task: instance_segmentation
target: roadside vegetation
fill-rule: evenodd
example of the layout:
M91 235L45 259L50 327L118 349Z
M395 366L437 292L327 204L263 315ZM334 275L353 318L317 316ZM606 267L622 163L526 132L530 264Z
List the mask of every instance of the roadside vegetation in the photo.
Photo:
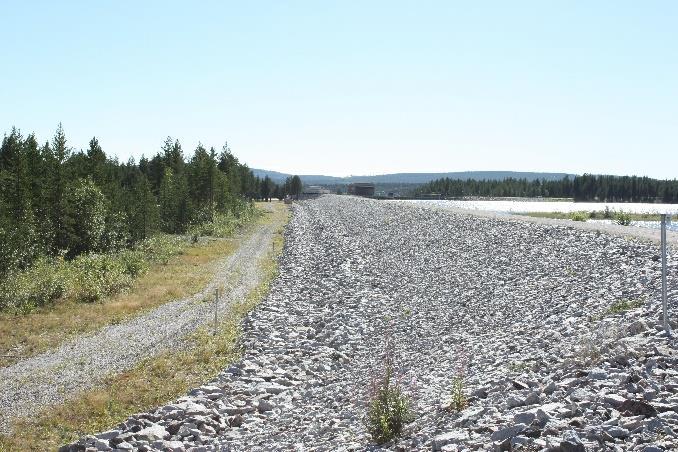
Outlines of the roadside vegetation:
M66 403L46 410L29 419L20 420L14 424L14 434L5 436L0 435L0 451L28 450L32 451L55 450L60 446L83 436L112 428L133 413L144 411L177 398L192 388L207 382L240 356L241 351L238 345L238 339L241 333L241 320L268 292L270 284L278 272L277 258L283 247L283 232L282 227L274 237L272 248L268 256L262 263L263 281L247 297L233 305L220 324L216 334L212 325L202 328L188 338L186 346L143 361L130 370L107 378L99 388L85 391ZM258 222L280 221L281 216L287 217L287 209L281 208L259 218ZM228 243L221 239L218 243Z
M0 244L0 312L24 312L62 300L93 302L126 288L153 263L165 260L181 251L183 235L196 242L200 236L226 237L252 217L252 200L269 200L274 196L281 197L294 188L301 191L300 180L291 178L285 186L277 186L268 177L260 179L233 155L226 143L219 152L199 144L190 157L185 156L180 143L168 137L159 151L150 159L142 156L137 164L133 158L124 163L106 155L95 136L86 151L75 151L68 146L65 133L60 125L51 141L41 146L33 133L25 137L15 127L3 139L0 148Z
M190 157L185 156L180 143L168 137L154 157L123 163L106 155L96 138L92 138L86 151L75 151L69 147L63 130L60 125L52 140L41 146L33 133L25 137L15 127L3 139L0 148L0 310L0 367L37 353L75 334L117 321L135 311L154 306L197 290L209 278L209 270L202 273L191 266L207 263L229 252L230 243L204 239L230 237L237 229L251 222L256 215L253 201L286 195L286 190L301 189L291 178L284 186L277 186L269 178L259 179L233 155L227 144L219 151L199 145Z
M203 238L196 244L185 238L173 246L173 255L153 260L145 271L124 290L118 293L103 297L95 303L83 303L65 294L58 302L21 312L0 312L0 366L5 366L57 346L75 336L111 324L119 323L128 318L170 301L188 296L200 290L213 276L216 263L234 251L238 244L236 239ZM48 274L60 271L57 267L47 267ZM70 263L60 263L66 267Z
M660 215L656 214L638 213L632 213L621 210L617 211L607 208L603 211L580 211L567 213L565 212L531 212L520 214L527 216L540 218L561 219L567 219L575 221L586 221L590 219L599 220L605 219L611 220L617 224L625 226L630 225L632 221L660 221Z

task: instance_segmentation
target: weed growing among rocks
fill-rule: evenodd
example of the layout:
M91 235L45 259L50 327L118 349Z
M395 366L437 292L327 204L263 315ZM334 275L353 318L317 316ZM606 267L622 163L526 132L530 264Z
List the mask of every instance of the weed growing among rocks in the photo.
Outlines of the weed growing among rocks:
M457 354L457 364L453 378L450 396L446 408L451 411L458 412L463 410L468 407L468 400L466 394L465 383L468 364L468 357L464 350L460 349Z
M613 314L617 314L625 312L629 310L637 308L643 306L644 301L640 299L632 300L625 299L621 299L614 302L610 308L609 307L608 313Z
M464 383L464 379L458 376L454 376L452 383L452 389L451 398L450 402L449 409L453 411L461 411L465 409L468 405L468 401L465 394Z
M376 382L375 386L371 389L372 394L368 406L367 416L365 421L367 429L374 441L378 444L383 444L399 436L405 425L412 420L412 416L409 399L404 393L402 388L398 381L394 378L393 370L388 368L380 381Z
M382 372L373 377L369 387L367 407L367 413L364 421L366 427L374 442L378 444L382 444L397 438L402 432L405 425L414 419L410 398L406 395L402 379L395 373L395 347L392 333L388 333L386 338Z

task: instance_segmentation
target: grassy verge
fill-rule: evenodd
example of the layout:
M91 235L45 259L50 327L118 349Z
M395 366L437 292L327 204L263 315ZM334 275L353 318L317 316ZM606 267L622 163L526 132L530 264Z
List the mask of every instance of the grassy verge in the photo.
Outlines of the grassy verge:
M582 214L585 219L606 219L615 220L616 216L606 216L604 211L596 212L597 211L589 212L585 212L580 212L567 213L555 212L537 212L521 213L521 215L540 218L559 219L573 219L573 215L576 214L579 218ZM632 221L660 221L660 215L655 214L637 213L624 213L628 215Z
M283 247L282 226L274 238L274 249L262 263L263 281L245 299L233 305L228 315L224 317L216 336L209 327L201 329L189 338L187 345L182 351L168 352L143 361L129 371L108 378L100 388L84 392L65 404L50 408L30 419L21 420L15 423L13 436L0 436L0 452L21 450L40 451L55 449L84 435L112 428L131 414L147 410L175 399L191 388L203 384L240 356L237 342L241 332L241 320L267 293L271 282L277 273L277 256ZM278 221L287 216L287 210L282 206L276 206L276 210L261 221Z
M190 240L176 237L166 237L147 242L148 249L133 251L144 254L149 264L147 269L133 277L123 279L125 285L93 302L82 303L82 286L87 283L77 282L85 279L100 280L88 271L78 272L71 287L58 301L27 310L10 310L0 311L0 366L5 366L57 346L73 337L111 324L115 324L172 300L194 294L213 277L218 262L237 248L238 240L231 238L225 239L207 238L194 243ZM33 269L37 274L48 275L50 280L67 279L58 272L74 273L72 268L80 263L65 263L63 268ZM39 286L48 283L29 272L21 278L30 279ZM112 272L109 265L99 265L101 272L109 278ZM263 221L263 215L255 215L249 220ZM116 259L104 255L103 260Z

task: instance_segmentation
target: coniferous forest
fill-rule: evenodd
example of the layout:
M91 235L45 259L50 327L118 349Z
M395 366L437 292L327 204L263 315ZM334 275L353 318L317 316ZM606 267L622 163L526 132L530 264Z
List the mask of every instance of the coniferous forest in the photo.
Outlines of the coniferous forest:
M468 196L489 197L533 197L572 198L576 201L674 203L678 203L678 180L659 180L646 177L628 176L593 175L586 174L581 176L568 177L558 180L533 180L509 178L502 180L468 180L444 178L432 181L415 189L415 195L435 193L445 197L464 197Z
M217 228L251 213L253 199L270 200L272 196L282 197L285 187L275 185L269 178L261 179L255 177L250 169L236 158L226 143L219 151L199 145L188 157L178 140L168 137L154 156L122 162L107 155L98 139L92 138L86 151L75 151L70 148L64 129L59 125L53 138L41 144L34 134L23 135L16 127L3 137L0 155L0 276L25 269L41 258L59 258L66 261L90 253L108 253L131 248L157 233L209 235Z

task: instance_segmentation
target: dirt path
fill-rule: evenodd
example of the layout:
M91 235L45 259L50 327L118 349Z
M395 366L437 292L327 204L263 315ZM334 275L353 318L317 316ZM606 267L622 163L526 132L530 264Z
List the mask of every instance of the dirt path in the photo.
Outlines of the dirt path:
M19 417L26 417L41 409L63 401L78 392L95 386L106 376L119 373L132 367L140 361L164 351L182 347L188 334L213 320L214 312L214 291L219 286L221 294L218 310L223 316L233 301L243 298L260 283L262 276L259 264L271 248L274 234L281 226L280 221L271 221L245 232L238 250L221 262L213 279L202 291L190 297L165 304L147 313L116 325L112 325L69 341L56 349L22 361L0 370L0 432L8 433L12 421Z

